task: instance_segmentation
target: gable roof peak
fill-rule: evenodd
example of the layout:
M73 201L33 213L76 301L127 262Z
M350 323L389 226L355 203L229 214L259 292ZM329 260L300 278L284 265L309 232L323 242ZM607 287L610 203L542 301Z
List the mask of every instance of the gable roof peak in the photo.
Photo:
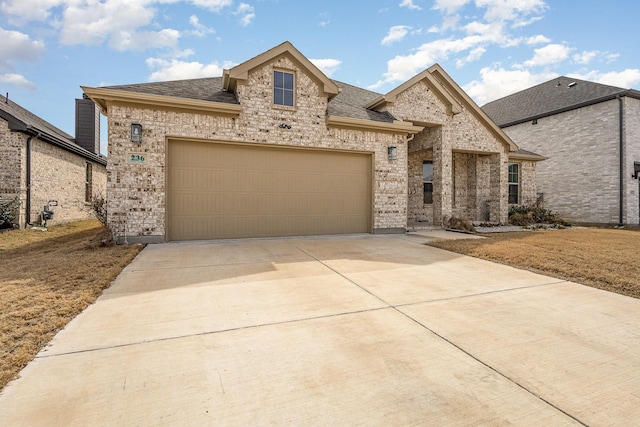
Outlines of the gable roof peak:
M315 65L288 41L286 41L230 69L225 69L223 73L223 79L222 86L223 90L230 92L234 91L238 81L247 80L249 72L283 55L286 55L297 63L312 78L319 82L322 90L330 99L334 97L339 93L339 89L335 83L330 79Z

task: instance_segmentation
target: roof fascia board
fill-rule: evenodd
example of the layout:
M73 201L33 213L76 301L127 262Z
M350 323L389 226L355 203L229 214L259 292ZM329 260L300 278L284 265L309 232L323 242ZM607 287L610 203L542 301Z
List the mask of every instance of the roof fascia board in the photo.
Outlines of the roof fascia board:
M446 82L463 100L470 112L476 116L479 120L485 124L490 132L499 139L509 146L509 151L516 151L520 148L511 139L467 94L444 70L439 64L435 64L428 69Z
M518 160L537 161L535 162L540 161L548 160L550 158L544 156L533 154L520 154L512 152L508 154L509 161L510 160Z
M73 142L64 140L46 131L31 125L26 124L7 112L0 110L0 118L7 120L10 132L20 132L74 153L83 157L101 164L106 165L107 162L105 158L86 150Z
M314 78L321 83L323 92L331 99L339 93L339 87L331 80L288 41L287 41L251 59L228 70L225 70L223 74L223 89L230 92L235 90L237 81L243 81L248 79L248 75L250 71L261 66L266 63L271 61L280 56L287 54L289 55Z
M108 102L117 102L131 104L178 109L210 114L212 113L238 116L243 108L238 104L233 104L176 97L110 89L85 87L81 86L83 92L100 107L102 114L107 115Z
M14 131L22 131L26 125L26 124L11 114L3 110L0 110L0 118L6 120L8 124L9 130Z
M397 133L415 134L425 129L423 126L416 126L409 122L402 121L386 122L380 122L362 119L357 119L331 115L327 117L327 125L330 127L355 129L369 131L377 131Z
M640 99L640 92L629 90L619 92L609 95L569 106L536 115L510 122L500 125L500 128L503 128L519 124L528 122L533 120L547 117L566 112L605 102L616 99L618 97L623 97L628 96L635 99Z
M26 125L23 129L17 130L19 131L66 150L90 160L94 161L103 165L107 165L107 159L99 155L89 151L72 142L63 140L43 130L31 125Z

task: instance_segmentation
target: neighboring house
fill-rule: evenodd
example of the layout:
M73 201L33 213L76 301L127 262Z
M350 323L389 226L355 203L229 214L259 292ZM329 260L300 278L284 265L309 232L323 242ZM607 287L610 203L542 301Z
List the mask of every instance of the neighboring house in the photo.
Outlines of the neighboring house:
M638 225L640 216L640 201L637 171L640 167L640 92L562 76L484 105L483 110L521 147L541 153L550 159L539 165L537 172L538 190L545 206L557 212L566 219L573 222L631 225Z
M518 162L517 197L523 201L536 200L535 165L542 157L520 150L437 64L385 95L331 80L287 41L231 69L223 77L82 89L98 105L109 120L109 158L107 186L109 221L118 241L160 242L175 240L356 233L403 233L414 223L441 226L452 216L499 223L507 222L509 185L508 162Z
M19 215L16 221L21 228L29 224L41 223L43 208L51 202L54 215L49 224L88 218L91 212L88 208L92 195L106 190L106 157L99 155L99 113L94 103L88 99L76 99L76 138L74 138L10 100L7 95L0 100L0 197L4 200L20 197Z

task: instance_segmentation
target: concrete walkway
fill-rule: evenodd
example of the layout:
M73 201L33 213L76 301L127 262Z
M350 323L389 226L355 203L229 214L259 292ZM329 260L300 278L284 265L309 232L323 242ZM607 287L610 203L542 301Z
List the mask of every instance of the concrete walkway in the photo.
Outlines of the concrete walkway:
M147 246L97 302L70 323L0 396L0 426L121 426L370 425L632 425L640 419L640 301L568 282L423 246L428 237L415 234L403 236L356 236L180 243Z

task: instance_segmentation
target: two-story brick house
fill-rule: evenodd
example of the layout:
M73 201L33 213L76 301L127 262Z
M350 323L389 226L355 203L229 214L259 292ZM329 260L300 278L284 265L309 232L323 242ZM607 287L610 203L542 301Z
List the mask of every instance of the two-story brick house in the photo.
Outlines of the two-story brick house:
M640 196L638 174L640 167L640 91L621 88L563 76L486 104L482 108L511 138L523 148L544 154L550 159L539 164L537 171L538 190L545 206L559 213L564 218L573 222L625 225L638 225L640 218Z
M399 233L415 222L441 227L452 216L482 221L507 222L510 184L519 201L535 200L535 164L544 158L519 149L437 64L385 95L329 79L288 41L231 69L220 77L83 89L109 119L108 209L110 223L118 240L150 242L198 239L355 233ZM509 183L509 163L518 164L517 182Z

